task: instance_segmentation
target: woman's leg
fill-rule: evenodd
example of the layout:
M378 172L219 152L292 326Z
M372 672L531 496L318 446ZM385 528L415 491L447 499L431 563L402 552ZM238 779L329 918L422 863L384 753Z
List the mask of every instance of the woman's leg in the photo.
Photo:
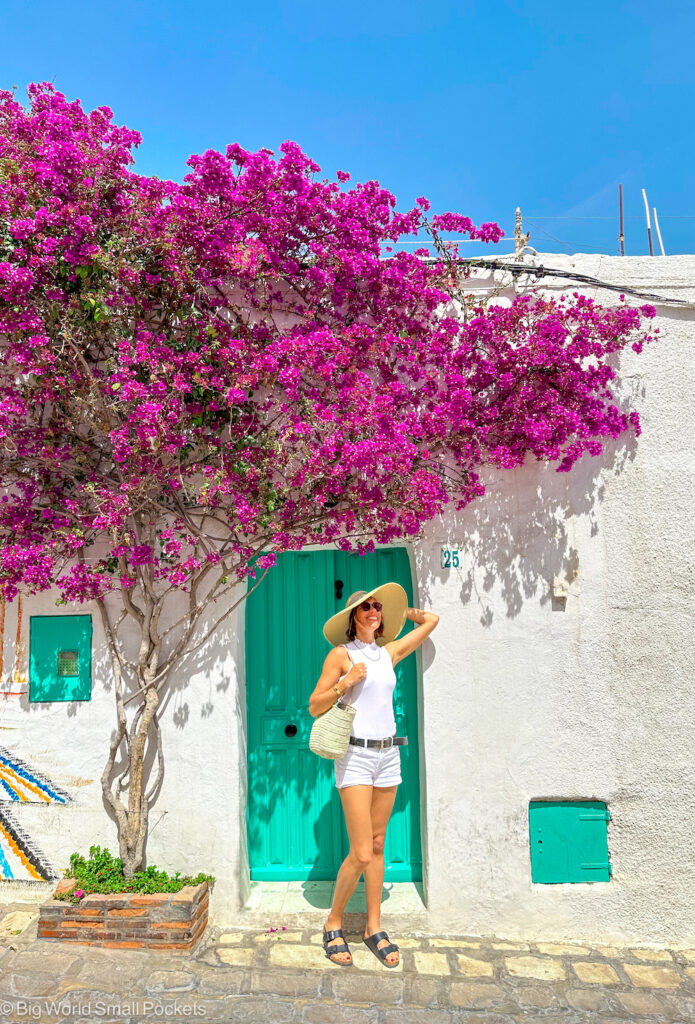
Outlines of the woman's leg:
M381 930L380 913L385 866L384 857L384 844L387 825L394 805L398 785L387 787L373 787L371 810L373 854L371 860L364 870L367 908L367 920L365 932L365 938ZM398 963L399 959L398 951L387 954L387 962ZM379 948L387 944L387 940L383 939L378 944Z
M368 785L354 785L339 789L350 845L350 850L338 872L331 909L325 927L327 932L341 927L344 910L355 889L361 875L366 869L371 860L373 847L371 813L372 786ZM349 962L351 956L346 953L337 953L335 959ZM328 943L328 949L333 944L340 944L343 940L337 938Z

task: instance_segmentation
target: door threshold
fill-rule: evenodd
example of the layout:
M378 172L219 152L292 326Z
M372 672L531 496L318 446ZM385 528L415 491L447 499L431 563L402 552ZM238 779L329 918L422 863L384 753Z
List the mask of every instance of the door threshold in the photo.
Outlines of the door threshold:
M247 919L290 918L295 920L301 917L324 919L332 903L335 881L254 881L250 882L250 895L241 910ZM382 912L390 916L423 918L426 914L421 882L390 882L385 884L382 893ZM364 882L360 881L346 908L345 914L366 915L366 904Z

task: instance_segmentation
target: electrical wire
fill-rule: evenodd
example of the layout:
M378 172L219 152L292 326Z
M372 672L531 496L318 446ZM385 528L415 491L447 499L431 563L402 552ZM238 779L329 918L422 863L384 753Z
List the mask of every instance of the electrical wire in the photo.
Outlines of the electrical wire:
M552 235L540 226L534 223L529 219L525 217L525 222L528 226L533 227L536 231L540 231L549 238L561 245L572 250L572 255L582 251L582 249L573 248L569 243L564 242ZM606 253L601 251L605 243L587 240L580 243L585 252L585 247L591 246L597 254L606 255L611 255L611 253Z
M549 238L563 246L570 249L571 254L576 254L576 250L570 245L562 241L532 222L526 217L525 221L528 226L533 228L538 231L540 231Z
M548 215L531 215L536 220L544 219L547 220L557 220L561 219L568 220L602 220L615 221L616 217L607 215L595 216ZM695 220L695 215L660 215L661 219L678 219ZM643 221L644 217L635 215L626 215L623 220L634 220Z
M477 257L459 258L459 263L465 263L473 267L479 266L488 269L504 270L510 272L513 278L524 275L531 275L539 278L556 277L588 284L609 290L632 295L639 298L666 305L676 305L695 309L695 303L687 300L661 296L651 293L639 291L626 285L618 285L603 281L593 276L587 275L566 270L521 264L505 263L499 260Z

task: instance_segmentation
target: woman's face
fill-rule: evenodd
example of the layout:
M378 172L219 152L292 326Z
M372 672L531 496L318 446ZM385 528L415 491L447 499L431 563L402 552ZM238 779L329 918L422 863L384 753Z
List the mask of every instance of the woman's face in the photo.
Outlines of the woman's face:
M379 626L381 622L381 612L374 609L373 604L373 599L368 599L370 606L369 610L364 610L361 605L357 607L355 614L356 622L364 629L368 631L376 630Z

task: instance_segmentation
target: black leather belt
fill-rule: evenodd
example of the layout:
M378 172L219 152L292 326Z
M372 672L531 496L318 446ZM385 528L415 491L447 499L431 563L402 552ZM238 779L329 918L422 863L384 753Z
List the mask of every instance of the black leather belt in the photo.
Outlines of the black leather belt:
M390 737L383 739L367 739L350 736L349 740L349 744L364 747L381 749L390 747L394 745L407 745L408 741L407 737Z

